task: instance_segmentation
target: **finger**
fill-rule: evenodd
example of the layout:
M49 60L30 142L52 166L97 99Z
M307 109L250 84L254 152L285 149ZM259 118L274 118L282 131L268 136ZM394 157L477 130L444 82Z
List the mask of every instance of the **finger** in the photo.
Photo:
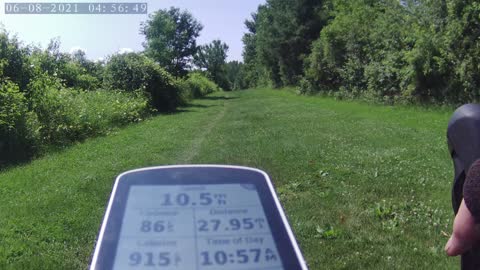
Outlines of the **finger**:
M453 233L451 237L447 243L445 250L448 256L455 256L460 255L466 252L471 249L473 244L478 238L475 226L475 220L466 206L463 199L454 222L453 229Z

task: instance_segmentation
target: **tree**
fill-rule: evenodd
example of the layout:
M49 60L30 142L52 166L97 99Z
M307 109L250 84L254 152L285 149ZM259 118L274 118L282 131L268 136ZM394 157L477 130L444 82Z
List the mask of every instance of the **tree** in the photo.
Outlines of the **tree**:
M312 42L317 39L323 26L326 24L327 18L324 10L326 1L312 0L267 0L266 5L260 6L257 13L254 17L254 21L247 21L246 25L252 34L244 36L244 42L250 46L253 39L255 42L255 52L257 65L265 71L272 85L277 87L296 84L303 73L303 61L310 52Z
M229 62L225 65L226 69L226 78L229 84L229 89L234 90L239 90L248 88L248 84L247 86L245 79L244 64L240 62L236 61L233 61Z
M480 101L480 29L480 6L478 1L470 1L450 0L448 4L448 24L443 34L446 41L446 51L443 52L443 58L444 62L449 64L446 73L448 76L448 88L441 92L448 94L450 101L454 96L457 100L457 103L462 103L476 101Z
M26 87L31 79L32 74L28 57L29 53L29 49L22 46L21 42L17 38L16 36L10 37L6 31L0 27L0 83L9 80L18 85L21 91L25 91Z
M59 38L54 38L50 40L47 48L43 49L40 47L32 46L31 51L30 60L35 72L35 76L45 73L51 76L58 76L63 78L63 74L64 68L67 63L71 61L71 56L68 54L60 52L60 48L61 44Z
M203 27L189 12L172 7L168 10L160 10L152 14L146 22L142 23L141 30L141 34L145 35L146 39L144 45L146 53L168 71L176 77L187 75L186 71L190 66L191 61L197 50L196 39Z
M202 69L206 70L207 76L221 87L225 89L229 88L228 84L226 80L226 74L225 66L226 62L227 54L229 48L227 44L223 43L219 40L214 40L212 43L200 46L194 58L195 65Z
M254 87L258 86L258 81L259 77L258 70L259 65L257 63L256 40L256 36L257 18L258 18L257 13L252 13L252 17L251 20L246 20L244 23L248 31L249 32L245 33L242 39L244 46L242 54L243 58L244 66L243 65L244 81L246 87ZM259 6L259 11L262 7L264 6Z
M406 61L408 52L412 49L410 34L416 30L408 17L411 12L397 1L393 0L378 1L374 0L334 0L332 15L333 19L323 28L319 39L313 43L311 54L306 60L305 80L302 80L302 91L309 92L319 90L339 92L343 95L356 96L368 91L369 95L381 99L394 99L401 96L403 91L407 91L415 74L404 69L410 67Z
M71 54L72 59L81 65L81 66L86 67L89 63L88 59L86 57L86 53L85 51L81 49L74 50Z
M8 81L0 81L0 163L0 167L4 162L8 162L22 160L30 156L33 151L33 146L38 138L39 125L37 125L36 119L34 114L28 111L27 101L24 94L15 83Z

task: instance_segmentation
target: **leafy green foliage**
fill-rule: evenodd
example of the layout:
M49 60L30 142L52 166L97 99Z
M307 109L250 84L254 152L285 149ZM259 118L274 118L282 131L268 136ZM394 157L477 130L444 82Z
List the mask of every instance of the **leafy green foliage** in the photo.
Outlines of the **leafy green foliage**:
M3 163L21 160L30 156L36 143L39 139L39 135L38 131L39 125L35 114L28 112L27 102L24 94L22 93L17 85L8 81L0 82L0 166Z
M243 56L244 68L243 79L247 88L251 87L252 88L258 86L259 76L258 70L259 66L257 63L256 40L256 33L257 19L258 17L256 13L252 13L252 20L246 20L245 25L250 32L245 33L242 39L244 46L242 56Z
M19 86L22 91L26 86L29 82L32 72L28 58L29 53L29 49L22 46L22 45L16 36L10 37L6 31L0 27L0 80L4 81L8 79Z
M134 53L130 53L126 54L118 54L114 55L109 58L105 67L104 80L104 86L108 89L121 89L130 92L146 87L147 82L146 82L148 74L145 72L155 64L144 56Z
M140 121L152 113L147 96L142 92L134 92L130 93L117 91L106 91L102 90L90 91L77 90L64 88L59 78L43 74L32 79L26 90L28 94L22 93L17 85L9 81L0 82L0 166L4 164L27 159L51 145L59 146L100 134L105 134L115 127L129 123Z
M248 88L248 84L245 77L246 72L245 70L245 66L243 63L236 61L230 61L232 62L228 62L225 66L226 72L226 80L228 81L229 87L226 89L233 90L239 90Z
M309 1L269 0L266 4L259 7L257 13L245 23L249 32L244 35L244 79L248 85L264 85L279 86L291 84L299 85L300 93L322 92L341 98L362 98L389 103L451 103L456 104L480 101L480 76L479 45L480 5L474 1L443 0L439 1L425 0L384 1L362 0L347 0Z
M4 130L10 130L14 129L18 120L26 112L25 99L24 94L20 92L19 87L15 84L11 82L7 81L8 82L2 82L1 87L1 104L2 104L0 112L0 124Z
M30 58L31 66L34 72L34 76L41 76L44 74L54 77L59 78L61 83L66 87L88 90L100 89L103 75L103 67L100 63L96 63L85 58L85 53L80 50L71 55L59 52L60 42L56 39L52 39L45 51L40 48L33 47Z
M223 43L219 40L214 40L212 43L200 46L197 53L194 57L194 61L195 65L201 69L206 71L208 77L212 80L218 85L224 89L229 90L230 86L226 78L226 72L225 68L228 49L229 48L227 44Z
M172 7L167 10L160 10L150 15L148 20L142 24L141 32L146 38L144 45L146 53L163 67L170 73L175 76L183 76L187 73L186 69L190 66L191 59L195 54L197 50L196 39L203 27L189 12Z
M359 92L366 88L368 81L365 77L365 69L372 59L370 51L377 47L381 47L381 44L375 43L371 40L370 35L372 24L377 27L378 18L380 15L379 9L386 9L382 4L361 0L356 1L336 1L334 7L334 13L335 19L328 24L321 32L321 36L313 45L313 50L307 61L307 69L305 73L308 82L304 81L303 90L307 92L315 91L316 87L322 90L335 91L342 87L352 92ZM379 57L388 57L386 54Z
M296 84L303 73L303 59L309 54L311 44L318 36L322 26L325 24L326 19L323 6L325 1L311 0L268 0L266 4L259 7L257 13L253 15L252 20L247 20L246 25L249 31L243 38L245 44L244 57L244 61L248 68L249 72L248 77L257 75L258 80L265 74L270 83L274 86L283 86Z
M341 236L341 232L336 229L332 226L331 225L327 225L326 228L323 228L318 225L316 226L316 230L317 234L315 236L316 238L329 239L327 240L335 239Z
M172 76L149 58L143 55L134 53L118 54L110 57L106 65L104 73L104 84L107 89L117 90L124 90L128 92L139 90L144 92L150 96L151 105L159 111L172 111L181 103L179 90Z
M182 92L182 96L184 101L191 100L196 98L200 98L206 95L214 92L221 91L220 87L214 82L210 80L199 72L190 73L187 78L181 79L178 83Z
M142 32L147 38L145 53L116 55L111 56L107 62L88 60L84 51L78 50L70 54L60 52L60 39L52 39L46 49L34 45L24 46L15 36L11 37L4 29L0 29L0 164L27 159L52 146L60 146L95 135L108 133L110 129L123 124L140 121L155 111L171 112L190 98L203 96L209 93L220 90L217 84L200 74L194 74L184 79L179 76L186 76L194 55L197 50L196 40L202 27L190 13L174 8L154 13L147 22L142 25ZM218 41L213 47L205 46L203 51L208 66L207 71L210 77L223 83L225 88L230 87L224 75L227 45ZM172 77L161 65L170 70L177 78Z
M142 121L150 112L147 98L143 94L138 92L128 93L124 92L99 90L95 91L86 91L63 88L57 79L45 76L36 79L30 84L31 100L33 112L37 115L41 124L40 131L42 142L49 144L66 144L73 141L85 139L87 137L106 133L113 127L132 122Z
M101 88L101 77L96 77L90 73L77 62L73 61L69 61L60 69L61 71L58 76L66 87L77 88L87 90L93 90Z

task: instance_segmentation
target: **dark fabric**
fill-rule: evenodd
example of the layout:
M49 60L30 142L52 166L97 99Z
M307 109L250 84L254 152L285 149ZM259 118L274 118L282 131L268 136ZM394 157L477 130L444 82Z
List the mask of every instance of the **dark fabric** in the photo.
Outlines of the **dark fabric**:
M466 206L470 211L474 218L476 223L479 224L480 222L480 158L473 163L468 172L464 185L463 190L463 194Z
M480 254L480 248L476 247L469 251L463 254L462 253L461 262L461 270L479 270L480 268L480 262L478 254Z

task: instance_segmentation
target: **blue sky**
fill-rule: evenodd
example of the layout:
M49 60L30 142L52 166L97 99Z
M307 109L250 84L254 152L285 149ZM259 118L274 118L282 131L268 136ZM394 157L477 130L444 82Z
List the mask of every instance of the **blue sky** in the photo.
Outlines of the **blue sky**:
M5 0L0 0L0 21L10 33L17 34L20 40L27 44L38 44L45 48L51 38L60 37L62 51L69 52L73 48L81 48L86 51L88 59L97 59L114 53L124 48L128 48L137 51L142 50L143 36L139 34L140 23L148 18L147 15L5 15L4 8ZM7 0L7 2L147 2L149 12L174 6L188 10L198 20L203 24L204 28L198 40L199 44L208 43L215 39L220 39L228 44L230 48L228 60L241 60L242 46L241 38L246 30L243 23L245 19L250 18L250 14L256 11L258 5L265 3L265 0L93 0L89 1L73 0L68 1L62 0Z

